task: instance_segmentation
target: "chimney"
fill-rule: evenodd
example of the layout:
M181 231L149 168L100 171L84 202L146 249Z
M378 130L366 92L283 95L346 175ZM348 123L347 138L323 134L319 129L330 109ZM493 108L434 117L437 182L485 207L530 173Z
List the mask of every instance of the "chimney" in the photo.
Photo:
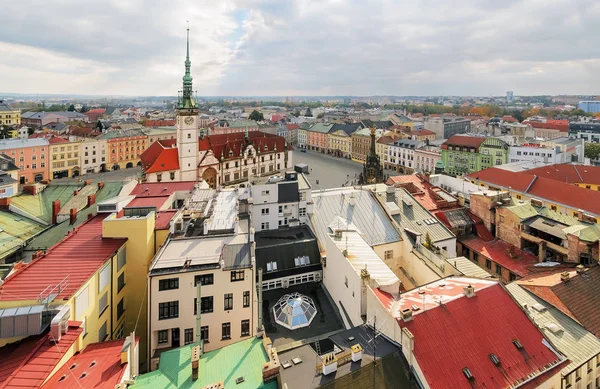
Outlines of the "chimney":
M584 266L580 264L576 268L577 274L581 274L585 272L586 270Z
M70 211L70 225L73 225L75 223L77 216L77 209L75 208L71 208Z
M57 222L57 216L60 210L60 200L56 199L58 200L53 201L52 204L52 224L56 224Z
M463 288L463 292L466 297L469 298L474 297L475 295L475 291L474 287L470 284L469 285Z
M104 183L102 182L98 182L98 190L100 190L104 187Z
M322 357L322 371L323 375L328 375L337 371L337 367L338 363L334 353L330 353L325 355Z
M194 346L192 349L191 361L192 371L192 380L195 381L198 379L199 366L201 353L200 350L200 346Z
M361 360L362 358L362 350L363 350L360 344L356 344L351 347L352 355L351 353L351 357L353 362L357 362Z
M89 207L94 204L95 204L96 200L96 194L90 194L92 195L88 195L87 203L87 207Z
M406 308L401 311L401 315L402 319L404 322L408 322L412 320L412 312L411 308Z
M87 179L84 183L85 186L89 185L94 181L90 179L88 181Z
M78 195L79 191L78 190L74 190L74 196Z
M570 276L569 272L565 271L566 272L561 273L561 278L560 276L561 282L565 282L565 283L569 281L570 277Z
M8 210L9 208L11 199L8 197L6 198L4 198L0 199L0 209L3 209Z

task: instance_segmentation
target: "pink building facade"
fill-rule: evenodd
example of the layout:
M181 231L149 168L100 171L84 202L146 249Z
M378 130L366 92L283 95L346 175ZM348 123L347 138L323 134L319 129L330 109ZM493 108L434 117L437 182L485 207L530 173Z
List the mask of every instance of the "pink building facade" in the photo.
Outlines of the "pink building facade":
M49 179L49 158L50 153L48 140L41 138L35 138L33 139L6 139L0 140L0 152L8 156L13 159L15 164L19 167L18 175L20 184L24 184L38 182Z

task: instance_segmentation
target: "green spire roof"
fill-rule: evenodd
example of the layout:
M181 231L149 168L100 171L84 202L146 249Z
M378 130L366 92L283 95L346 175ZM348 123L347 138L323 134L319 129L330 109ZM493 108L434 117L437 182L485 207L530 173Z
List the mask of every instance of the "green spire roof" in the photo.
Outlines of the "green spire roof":
M183 77L183 89L182 94L179 100L178 107L184 109L195 108L196 105L193 97L192 82L193 79L190 73L191 63L189 56L189 27L187 28L186 51L185 70L185 74Z

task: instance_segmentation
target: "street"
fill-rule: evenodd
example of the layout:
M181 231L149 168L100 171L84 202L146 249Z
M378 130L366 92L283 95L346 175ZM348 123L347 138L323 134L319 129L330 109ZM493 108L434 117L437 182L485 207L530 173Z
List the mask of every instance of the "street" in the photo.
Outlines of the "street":
M293 161L294 165L298 163L306 163L309 168L309 172L306 176L314 190L336 188L349 185L357 184L359 175L362 171L363 165L349 159L333 157L333 156L313 151L301 152L298 148L294 152ZM385 170L384 175L394 176L399 174L390 170Z

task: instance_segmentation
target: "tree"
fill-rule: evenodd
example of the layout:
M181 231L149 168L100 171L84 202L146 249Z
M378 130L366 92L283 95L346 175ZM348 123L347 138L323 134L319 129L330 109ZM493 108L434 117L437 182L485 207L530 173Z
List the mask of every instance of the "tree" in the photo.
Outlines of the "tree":
M98 120L95 126L98 130L102 131L104 128L104 127L101 121L99 120Z
M299 110L295 110L292 114L293 116L298 117L300 116L300 112Z
M320 113L317 115L317 119L321 119L324 118L324 113Z
M88 107L85 105L83 105L80 111L80 113L84 113L89 111Z
M593 160L600 158L600 143L590 143L586 142L585 145L585 149L584 153L586 158L589 158Z
M310 107L308 107L306 111L306 112L305 116L308 117L313 117L312 111Z
M73 104L72 104L68 107L67 111L72 112L76 111L75 110L75 108Z
M11 127L7 126L0 126L0 139L10 138L11 137L10 134Z
M249 119L255 121L263 121L264 119L264 117L262 113L257 111L258 110L253 110L251 114L249 115Z

